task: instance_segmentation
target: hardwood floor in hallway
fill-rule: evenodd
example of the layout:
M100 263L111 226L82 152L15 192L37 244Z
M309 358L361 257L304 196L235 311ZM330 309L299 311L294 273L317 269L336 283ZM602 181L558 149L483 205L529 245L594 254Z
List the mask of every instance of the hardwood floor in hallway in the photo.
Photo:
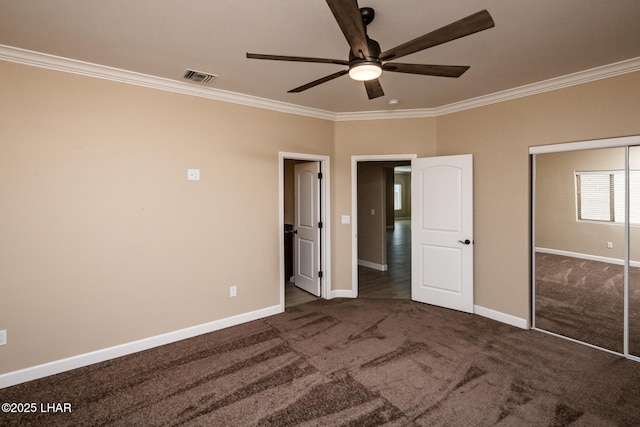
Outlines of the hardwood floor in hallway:
M369 298L411 299L411 219L397 219L395 223L395 228L387 231L387 271L380 271L362 266L358 267L359 280L358 287L358 297Z
M291 307L309 302L314 301L318 298L311 294L303 290L296 287L294 283L288 281L285 285L285 309Z
M411 299L411 219L400 219L395 221L395 228L387 231L387 271L380 271L362 266L358 266L358 298ZM316 297L298 288L292 282L287 282L285 288L285 308L290 307L316 300Z

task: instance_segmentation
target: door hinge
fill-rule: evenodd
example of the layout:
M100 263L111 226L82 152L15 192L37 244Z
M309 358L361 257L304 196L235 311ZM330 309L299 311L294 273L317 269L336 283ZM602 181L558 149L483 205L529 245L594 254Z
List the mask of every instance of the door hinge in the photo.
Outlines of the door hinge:
M321 222L318 223L318 228L322 229L323 227L323 223Z
M321 271L319 271L318 276L319 278L323 278L323 272Z
M323 174L324 173L320 172L318 174L318 179L322 179L323 178Z

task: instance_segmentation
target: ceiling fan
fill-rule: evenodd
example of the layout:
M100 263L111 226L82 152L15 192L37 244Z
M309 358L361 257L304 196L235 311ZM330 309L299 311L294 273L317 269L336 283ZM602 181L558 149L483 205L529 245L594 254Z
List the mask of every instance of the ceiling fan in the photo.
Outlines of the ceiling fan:
M410 54L494 27L494 22L490 14L485 9L405 43L382 52L378 42L370 38L367 33L367 25L372 22L375 16L375 11L368 7L359 8L357 0L326 0L350 47L349 60L247 53L247 58L254 59L316 63L327 63L348 66L348 69L339 71L288 91L298 93L349 73L352 79L364 82L369 99L385 96L378 78L383 71L458 78L471 67L468 66L412 64L389 62Z

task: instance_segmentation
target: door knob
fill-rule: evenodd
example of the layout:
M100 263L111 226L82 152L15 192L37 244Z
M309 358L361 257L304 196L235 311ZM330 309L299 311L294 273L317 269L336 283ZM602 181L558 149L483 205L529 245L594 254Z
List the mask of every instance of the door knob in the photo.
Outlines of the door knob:
M463 242L463 240L459 240L458 242L466 245L468 245L472 242L468 239L464 240Z

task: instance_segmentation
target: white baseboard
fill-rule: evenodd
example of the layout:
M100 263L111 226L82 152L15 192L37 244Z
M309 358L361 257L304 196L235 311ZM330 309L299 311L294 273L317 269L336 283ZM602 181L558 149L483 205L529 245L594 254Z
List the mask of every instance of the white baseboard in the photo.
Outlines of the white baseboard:
M486 317L491 319L523 329L529 329L528 322L526 319L517 317L490 309L480 306L474 304L474 313L481 316Z
M281 313L283 308L279 305L254 311L159 335L63 359L0 375L0 389L33 380L127 355L226 328ZM527 320L476 305L473 313L523 329L529 329ZM329 298L356 298L358 294L351 290L332 290Z
M87 353L0 375L0 389L33 380L108 360L138 352L226 328L281 313L283 312L281 305L277 305L250 312L163 334Z
M624 259L606 257L588 254L579 253L555 249L536 247L536 252L558 255L588 260L602 262L619 265L624 265L625 262ZM640 267L640 261L630 261L630 267Z
M528 321L526 319L518 317L480 306L478 305L474 305L474 314L478 315L523 329L529 329ZM350 290L332 290L329 298L358 298L357 292Z
M330 299L335 298L355 298L357 297L357 293L352 290L332 290L330 294Z
M371 262L364 260L360 260L359 258L358 263L358 265L374 269L380 271L387 271L388 267L387 264L379 264Z

